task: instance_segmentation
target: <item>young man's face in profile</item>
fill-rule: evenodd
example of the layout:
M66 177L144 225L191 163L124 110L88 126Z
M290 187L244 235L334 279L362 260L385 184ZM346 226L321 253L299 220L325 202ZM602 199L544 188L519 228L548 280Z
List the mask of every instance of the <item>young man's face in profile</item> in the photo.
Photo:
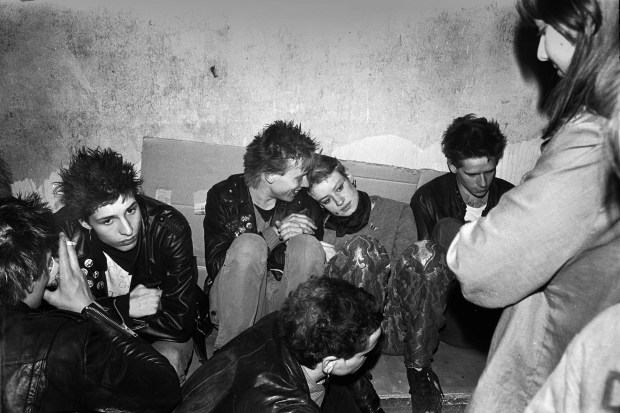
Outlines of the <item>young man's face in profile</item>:
M290 167L284 175L274 174L269 174L267 178L270 186L271 194L274 198L284 201L290 202L294 199L298 192L304 187L308 187L307 172L304 172L301 168L301 164L296 162L293 160L289 160Z
M140 232L140 209L134 196L120 196L115 202L98 208L88 219L88 222L82 222L82 225L87 228L91 228L97 235L100 241L120 251L128 251L136 246Z

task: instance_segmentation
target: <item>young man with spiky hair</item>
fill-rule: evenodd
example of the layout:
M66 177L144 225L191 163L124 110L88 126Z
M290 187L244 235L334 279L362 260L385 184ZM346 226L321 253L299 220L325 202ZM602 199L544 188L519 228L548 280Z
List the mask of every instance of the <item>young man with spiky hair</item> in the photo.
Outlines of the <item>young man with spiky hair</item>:
M121 327L118 312L113 308L105 310L97 305L79 265L73 243L63 234L59 235L51 210L41 202L37 194L24 198L5 197L0 203L0 395L0 410L8 412L103 411L168 412L179 402L180 392L177 376L167 360L134 333ZM48 311L41 307L44 301L57 308ZM53 281L57 288L49 288Z
M268 313L280 307L289 292L311 275L322 273L323 264L319 258L322 251L308 248L307 237L322 238L322 230L315 224L322 216L321 207L306 194L308 183L306 176L312 165L317 143L292 122L275 121L258 134L247 147L244 157L244 173L233 175L212 187L207 194L204 227L205 253L208 276L204 291L210 292L211 316L218 329L215 348L219 348Z
M195 323L197 290L202 293L196 285L197 276L190 227L185 218L172 207L137 193L142 182L131 163L125 162L120 154L110 149L90 149L82 148L72 156L69 167L60 170L61 181L56 190L61 194L64 207L57 212L56 216L65 233L75 241L82 271L86 274L92 292L102 306L120 311L127 327L152 343L153 347L168 359L183 382L193 351L192 335L197 331Z

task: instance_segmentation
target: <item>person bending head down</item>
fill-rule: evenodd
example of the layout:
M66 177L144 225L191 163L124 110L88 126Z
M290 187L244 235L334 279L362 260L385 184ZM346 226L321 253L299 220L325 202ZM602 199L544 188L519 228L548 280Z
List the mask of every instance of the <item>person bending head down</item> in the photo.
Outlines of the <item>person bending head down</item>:
M502 159L506 143L506 138L502 133L496 121L490 121L483 117L477 117L473 114L469 114L462 117L456 118L444 133L442 141L442 150L447 159L448 166L451 172L456 174L459 190L466 203L472 198L483 199L489 191L491 183L495 177L497 164Z
M328 375L332 374L340 376L354 373L362 366L368 353L375 348L381 333L382 314L377 311L377 305L373 296L362 289L354 287L347 281L325 277L320 277L301 284L297 289L291 293L279 313L278 322L280 329L280 336L284 344L306 372L318 381Z
M343 280L326 277L312 277L289 294L281 309L265 317L218 350L211 359L194 373L183 387L183 401L174 412L178 413L199 411L213 413L236 412L240 413L285 412L355 411L380 411L379 401L367 376L349 376L357 385L345 386L335 380L325 381L326 377L351 375L359 370L369 353L376 347L381 334L382 314L377 311L377 302L371 294Z

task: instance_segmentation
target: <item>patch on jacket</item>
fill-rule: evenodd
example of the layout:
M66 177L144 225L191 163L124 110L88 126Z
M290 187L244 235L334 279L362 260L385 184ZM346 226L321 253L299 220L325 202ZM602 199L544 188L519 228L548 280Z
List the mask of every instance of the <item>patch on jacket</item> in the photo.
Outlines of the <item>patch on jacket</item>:
M246 232L253 232L253 225L251 221L252 219L251 215L243 215L239 217L236 217L226 224L227 229L236 237Z

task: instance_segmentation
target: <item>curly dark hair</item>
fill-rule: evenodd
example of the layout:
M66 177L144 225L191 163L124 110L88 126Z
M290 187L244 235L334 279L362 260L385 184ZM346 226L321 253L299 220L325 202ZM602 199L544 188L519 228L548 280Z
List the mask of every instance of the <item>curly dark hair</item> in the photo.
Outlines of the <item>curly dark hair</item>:
M342 163L337 158L321 154L315 154L314 166L308 173L307 177L310 187L324 181L335 171L341 173L343 177L347 178L346 169Z
M443 135L442 144L442 150L447 159L455 166L459 168L461 160L473 158L492 158L498 161L502 158L506 146L507 140L500 130L498 123L493 120L488 120L471 113L455 119L449 126Z
M4 155L0 150L0 198L9 197L12 195L11 185L12 181L12 174L10 169L8 165L4 159Z
M113 203L121 196L137 196L142 182L134 168L133 164L124 161L121 155L109 148L103 149L97 147L96 149L82 148L72 155L69 167L65 169L61 168L59 173L61 180L54 191L62 195L62 201L68 209L68 216L74 219L80 219L87 220L98 208Z
M377 309L377 303L373 295L341 279L315 276L303 283L294 291L290 293L278 315L279 337L300 364L312 369L327 356L334 356L347 359L367 348L370 336L380 327L383 316Z
M6 305L14 305L23 300L28 294L33 282L39 280L47 267L47 253L57 251L59 232L57 227L54 223L53 214L47 205L41 201L40 196L34 193L23 198L21 196L4 198L0 204L0 303Z
M253 189L258 187L262 173L285 174L290 168L289 160L293 160L306 172L313 168L313 155L318 146L317 142L301 130L301 125L294 125L292 121L288 122L278 120L269 125L259 134L255 136L251 143L247 145L244 157L244 176L246 184Z

